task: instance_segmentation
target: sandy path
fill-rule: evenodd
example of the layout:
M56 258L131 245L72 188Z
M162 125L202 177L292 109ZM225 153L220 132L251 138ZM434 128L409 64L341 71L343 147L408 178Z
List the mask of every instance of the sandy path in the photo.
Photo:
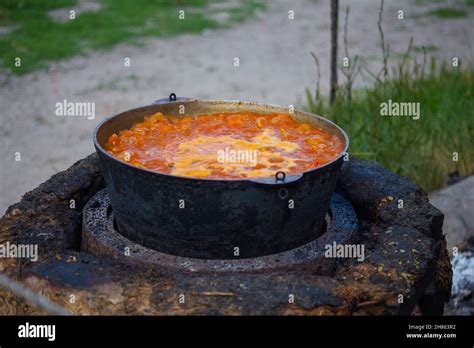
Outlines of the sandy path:
M53 64L48 71L37 71L24 76L10 78L0 89L1 118L0 141L1 162L0 173L0 216L10 204L19 200L23 193L33 188L56 172L65 168L93 151L91 133L97 123L107 115L147 103L175 92L179 95L212 98L255 100L280 104L292 104L303 99L306 87L313 89L315 84L314 64L309 52L314 51L319 57L322 69L321 87L327 87L329 59L329 2L325 0L316 1L302 0L291 1L271 0L265 12L259 14L257 18L230 29L209 31L201 35L187 35L166 39L146 39L144 48L120 45L108 51L94 53ZM440 20L435 18L409 19L412 14L426 12L428 5L415 5L410 0L390 1L386 2L384 25L387 38L393 51L401 53L406 49L410 36L414 36L416 45L432 45L440 48L435 55L450 59L454 55L468 59L470 50L464 32L470 32L471 19ZM378 0L358 0L351 3L350 32L349 37L351 54L357 54L366 58L369 69L379 69L380 54L378 46L377 20ZM94 120L78 117L55 117L55 104L65 99L72 101L96 102L96 116ZM404 9L406 19L402 22L396 18L398 9ZM295 20L288 20L288 10L295 10ZM131 57L131 67L124 67L124 57ZM240 68L233 67L234 57L240 57ZM15 152L21 152L21 161L15 162ZM350 1L342 1L341 9ZM470 45L474 46L472 40L474 35L470 35Z

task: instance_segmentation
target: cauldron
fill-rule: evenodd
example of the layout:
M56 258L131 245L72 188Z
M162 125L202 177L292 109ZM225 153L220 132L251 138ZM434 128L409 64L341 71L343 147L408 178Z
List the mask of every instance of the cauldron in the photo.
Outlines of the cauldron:
M161 252L182 256L205 259L232 259L268 255L291 249L314 240L323 233L330 202L349 143L347 135L340 127L323 117L299 110L286 107L252 102L179 98L173 94L168 98L158 100L150 105L132 109L107 118L98 125L94 132L93 139L111 202L116 226L119 232L132 241ZM115 157L105 150L105 144L112 134L130 128L135 122L143 120L145 116L159 112L168 115L182 115L183 111L190 116L220 112L234 112L244 110L260 113L287 113L294 119L305 122L337 136L344 145L344 149L332 162L294 175L280 172L269 178L221 179L196 178L173 175L140 168Z

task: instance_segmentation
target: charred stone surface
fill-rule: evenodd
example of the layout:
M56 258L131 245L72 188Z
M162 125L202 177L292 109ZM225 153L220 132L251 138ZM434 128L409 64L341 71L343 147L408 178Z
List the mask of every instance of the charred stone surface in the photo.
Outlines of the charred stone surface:
M25 194L20 202L9 207L0 221L0 243L9 242L38 244L41 259L47 256L56 250L73 248L78 249L80 245L80 224L82 209L89 199L100 189L104 187L103 179L100 172L95 155L91 155L78 162L65 171L56 174L47 181L35 189Z
M114 258L99 256L80 250L81 213L84 206L104 185L95 155L90 155L65 171L57 174L36 189L26 194L20 202L10 207L0 221L0 243L38 244L39 258L37 262L21 262L17 259L0 258L0 270L34 291L39 291L71 312L81 314L215 314L234 315L238 314L301 315L442 314L442 304L449 299L452 275L444 237L441 232L443 215L430 205L425 193L412 182L389 171L376 163L353 159L346 163L337 190L352 204L358 215L361 226L358 242L365 246L365 259L360 262L354 259L338 259L335 272L331 277L292 271L265 274L231 273L198 275L182 273L163 274L154 269L140 269ZM31 305L0 288L0 314L45 314L41 309ZM403 199L403 208L399 207L399 199Z
M375 162L353 159L343 167L343 173L337 189L349 199L360 216L376 223L380 226L389 226L395 224L414 228L428 236L438 240L442 239L442 232L443 214L429 203L427 194L423 191L412 181L407 178L397 175Z

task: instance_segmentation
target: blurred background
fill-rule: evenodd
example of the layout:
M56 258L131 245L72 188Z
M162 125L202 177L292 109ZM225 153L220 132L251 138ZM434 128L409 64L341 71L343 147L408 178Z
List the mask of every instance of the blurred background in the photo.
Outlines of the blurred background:
M27 191L94 151L91 134L98 122L109 115L149 103L172 93L183 96L213 99L236 99L297 106L331 118L347 130L351 139L350 153L361 158L377 160L392 170L413 179L429 193L433 203L445 213L449 250L464 251L463 258L454 259L457 301L449 308L455 313L472 314L472 287L474 283L474 222L472 216L474 197L474 104L473 92L474 0L375 0L339 1L337 11L331 13L331 0L168 0L0 0L0 149L2 161L0 167L0 216ZM380 103L389 101L420 102L421 119L380 117ZM95 102L95 118L55 116L56 102ZM336 12L338 16L337 34L338 42L331 41L331 24ZM331 73L331 62L337 71L337 86ZM337 46L337 57L331 56L331 44ZM458 304L470 300L471 306Z

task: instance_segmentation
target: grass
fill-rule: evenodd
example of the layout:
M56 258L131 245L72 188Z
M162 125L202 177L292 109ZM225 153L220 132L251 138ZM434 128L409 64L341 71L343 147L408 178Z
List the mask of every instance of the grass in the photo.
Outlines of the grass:
M435 4L439 4L448 3L448 4L460 6L465 5L470 6L474 6L474 0L452 0L448 1L444 0L414 0L414 3L418 5L427 5L432 3Z
M434 53L440 50L440 48L436 46L432 45L426 45L422 46L414 46L413 48L413 52L416 53L423 53L424 50L427 53Z
M435 16L442 19L449 19L464 18L469 16L470 10L474 5L474 0L450 0L449 2L444 0L414 0L414 4L424 6L425 5L436 4L440 6L423 13L413 14L412 17L415 18L419 18L428 16Z
M263 10L265 6L264 3L256 0L248 0L244 2L243 2L241 6L237 8L232 8L228 10L232 22L242 22L254 14L256 9L259 10Z
M126 42L138 44L141 37L150 36L168 36L186 32L191 33L227 25L247 19L253 15L257 9L262 9L264 5L262 0L241 0L232 7L221 10L229 13L229 23L221 23L209 17L206 7L212 2L223 2L215 0L101 0L102 8L96 12L87 12L77 15L75 19L64 22L57 22L48 16L48 11L62 7L67 12L75 6L77 0L1 0L0 5L0 26L7 26L14 29L10 32L0 36L0 64L17 74L22 74L38 68L47 66L47 62L70 57L91 49L98 49L110 47L120 42ZM185 20L180 20L177 13L181 10L185 10ZM15 57L21 57L21 67L15 67Z
M334 103L330 105L325 98L315 99L308 90L307 95L308 109L317 114L328 116L348 132L351 141L350 153L361 158L376 160L395 172L413 179L427 192L445 185L448 174L457 171L462 176L472 174L474 170L474 103L473 92L474 70L470 69L453 68L444 64L439 68L432 59L430 72L426 74L418 67L410 71L406 68L395 73L393 78L382 81L377 79L374 86L354 91L349 99L344 90L340 89ZM381 117L381 104L389 100L403 102L420 102L421 118L415 121L410 117ZM458 161L453 161L454 152L458 152Z
M428 11L428 15L436 16L440 18L462 18L467 17L467 13L465 10L456 8L446 7L440 7L442 8L438 8Z

